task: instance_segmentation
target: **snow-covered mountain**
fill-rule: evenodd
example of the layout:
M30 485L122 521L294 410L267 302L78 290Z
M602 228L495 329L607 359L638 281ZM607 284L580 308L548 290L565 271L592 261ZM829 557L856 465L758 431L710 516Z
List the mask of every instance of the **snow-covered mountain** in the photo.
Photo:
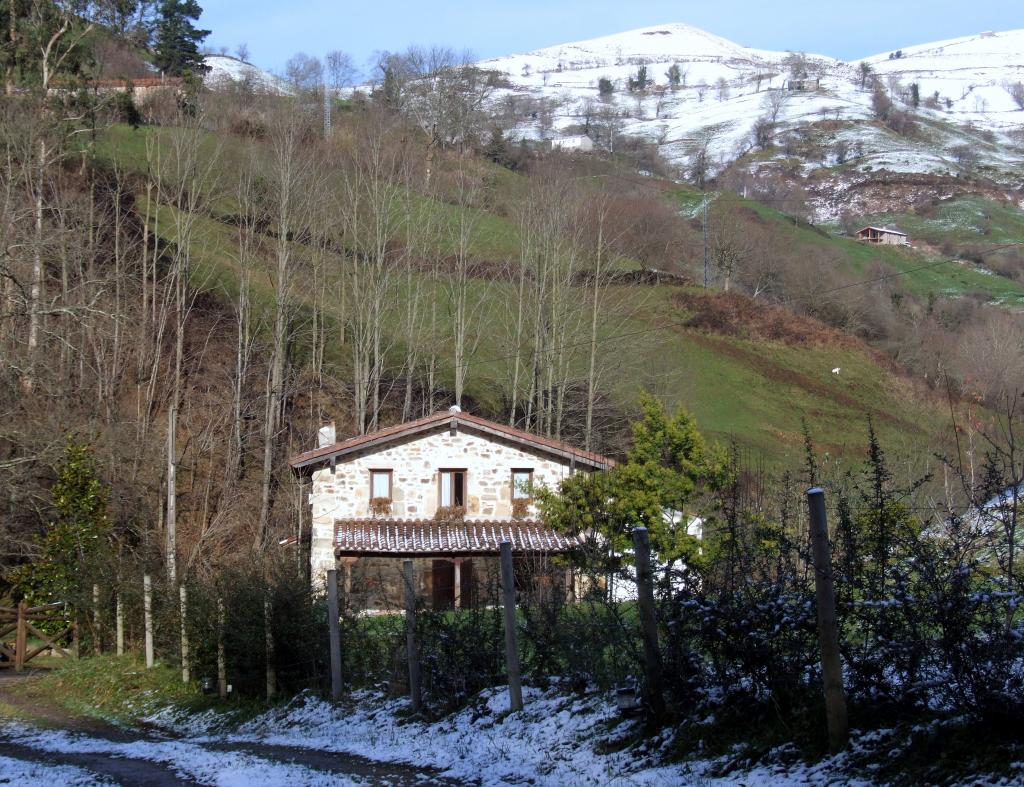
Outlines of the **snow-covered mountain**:
M658 143L662 156L682 167L702 145L719 167L754 149L753 128L759 119L775 114L775 139L795 130L814 137L821 158L803 161L806 171L843 162L860 170L957 175L964 167L957 150L968 144L976 158L970 164L1005 186L1018 187L1024 182L1024 141L1012 132L1024 130L1024 112L1010 96L1013 84L1024 80L1024 30L990 33L903 49L898 59L885 53L865 59L882 85L892 92L899 108L914 82L918 85L919 104L912 112L922 133L903 136L872 121L872 86L863 80L860 63L846 63L824 55L803 55L808 76L820 80L808 90L789 90L794 54L748 48L686 24L674 23L487 60L479 66L507 75L507 84L494 99L510 107L521 98L545 102L541 112L534 107L509 130L512 137L536 138L585 133L595 136L594 125L612 115L619 131ZM652 83L644 91L628 90L641 65ZM612 81L612 95L598 93L600 79ZM671 86L668 71L678 65L679 84Z
M922 97L938 94L951 100L953 112L970 114L990 124L1019 126L1024 123L1020 106L1012 98L1009 88L1015 83L1024 81L1024 29L999 33L987 32L977 35L911 47L895 52L873 56L864 60L880 75L894 75L905 84L918 83Z
M249 63L227 55L206 55L204 61L208 69L203 82L212 89L222 88L239 83L248 82L254 89L279 95L287 95L292 92L287 83L280 78Z

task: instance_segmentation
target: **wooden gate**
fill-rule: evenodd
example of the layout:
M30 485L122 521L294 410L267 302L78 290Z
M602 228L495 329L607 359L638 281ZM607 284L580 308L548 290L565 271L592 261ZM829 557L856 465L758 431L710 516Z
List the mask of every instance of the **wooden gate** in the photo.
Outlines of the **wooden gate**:
M12 668L16 671L22 671L26 663L47 649L51 649L65 656L77 655L78 651L77 623L67 622L65 618L66 604L56 603L29 608L25 602L21 602L17 608L0 607L0 668ZM33 624L52 622L65 623L63 630L51 636ZM29 650L28 639L30 633L43 643ZM16 636L13 644L4 641L4 637L13 632ZM70 648L59 644L62 641L70 644Z

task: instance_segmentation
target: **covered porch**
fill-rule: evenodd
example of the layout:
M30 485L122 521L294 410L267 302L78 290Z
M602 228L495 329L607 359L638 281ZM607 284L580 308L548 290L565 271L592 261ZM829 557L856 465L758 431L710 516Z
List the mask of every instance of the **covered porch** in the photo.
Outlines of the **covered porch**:
M567 553L578 544L578 539L556 533L533 521L505 521L455 522L374 520L341 520L336 522L335 551L340 597L347 608L356 612L399 612L404 606L403 560L413 560L415 592L420 603L435 610L454 609L493 604L498 595L500 571L498 556L501 542L511 543L517 582L523 592L547 594L558 592L571 597L574 592L572 570L551 558Z

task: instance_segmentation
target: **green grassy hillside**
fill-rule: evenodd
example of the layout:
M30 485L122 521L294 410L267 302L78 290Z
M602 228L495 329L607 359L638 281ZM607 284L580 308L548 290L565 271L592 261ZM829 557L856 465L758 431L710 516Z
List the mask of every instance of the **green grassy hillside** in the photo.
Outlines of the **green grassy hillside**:
M715 327L714 315L737 304L682 286L621 285L609 289L601 317L602 386L619 412L630 412L642 388L690 409L707 435L722 441L732 440L772 466L798 461L805 419L817 443L835 455L859 455L865 444L866 418L872 416L884 440L893 448L936 448L947 430L948 411L921 394L878 353L815 322L778 310L791 325L780 332ZM499 415L509 374L509 349L492 326L508 317L514 291L508 282L478 280L472 298L480 300L473 332L480 339L471 360L466 392L484 414ZM216 201L207 215L199 217L192 250L194 285L227 298L237 294L239 276L233 227L220 212L230 213L230 204ZM919 265L920 261L896 251L870 249L851 241L824 236L756 203L750 206L798 243L842 253L852 271L861 271L880 258L897 269ZM473 256L494 260L517 252L517 228L506 217L484 213L473 240ZM100 142L99 155L112 163L142 173L145 168L145 134L175 133L115 128ZM323 316L328 334L326 372L343 380L351 379L349 354L343 340L342 313L328 301ZM412 290L426 303L441 298L436 280L415 274L396 288L395 322ZM308 315L316 296L311 281L300 269L310 252L296 242L296 302ZM147 220L169 241L175 207L154 205ZM256 275L252 287L257 310L269 312L273 299L269 275ZM949 284L952 273L933 279L915 275L909 284L922 291ZM388 362L399 368L404 350L400 336L394 334ZM449 385L453 377L451 359L442 353L440 376ZM584 378L585 352L573 360L572 376ZM229 170L238 151L229 151L219 159L219 166ZM329 267L338 277L345 260L337 255ZM430 201L432 210L450 213L454 206Z

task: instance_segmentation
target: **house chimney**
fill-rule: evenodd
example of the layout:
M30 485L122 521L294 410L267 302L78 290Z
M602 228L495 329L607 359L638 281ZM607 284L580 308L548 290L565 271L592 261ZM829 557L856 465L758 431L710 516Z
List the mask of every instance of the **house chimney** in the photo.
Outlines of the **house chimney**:
M331 420L331 422L320 427L318 431L318 448L323 448L332 445L336 442L336 433L335 422Z
M460 406L458 405L454 405L449 408L449 412L453 414L461 413L462 411Z

